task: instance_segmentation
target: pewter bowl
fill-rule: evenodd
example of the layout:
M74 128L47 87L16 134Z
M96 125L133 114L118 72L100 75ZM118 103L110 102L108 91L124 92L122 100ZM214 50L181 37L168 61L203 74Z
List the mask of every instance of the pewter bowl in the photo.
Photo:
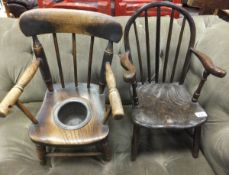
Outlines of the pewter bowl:
M56 124L60 127L64 129L68 129L70 130L82 128L84 126L90 121L91 117L90 112L90 108L88 103L86 99L80 98L72 98L65 100L54 107L54 120Z

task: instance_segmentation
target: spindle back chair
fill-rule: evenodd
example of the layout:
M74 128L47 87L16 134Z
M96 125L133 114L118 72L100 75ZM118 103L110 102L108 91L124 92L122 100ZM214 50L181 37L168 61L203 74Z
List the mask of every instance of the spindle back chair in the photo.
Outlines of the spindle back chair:
M109 114L109 110L105 111L105 98L104 89L107 84L109 91L109 97L112 113L115 119L121 118L124 114L119 94L116 88L114 76L110 65L112 61L113 53L113 42L118 42L122 36L122 29L120 24L115 21L112 17L95 12L91 12L79 10L55 9L37 9L26 12L22 15L19 22L21 30L25 35L33 38L33 49L36 59L28 69L27 69L18 82L1 103L0 107L0 112L2 116L6 115L10 107L16 103L19 108L30 118L33 123L29 130L29 135L31 139L36 145L38 156L43 165L46 161L46 157L75 156L93 156L104 155L104 158L108 160L111 158L110 149L107 143L107 138L109 130L105 122ZM32 115L18 99L23 89L32 78L38 67L48 90L46 92L42 106L35 119ZM57 33L70 33L72 36L72 58L74 70L74 83L66 83L64 80L64 71L62 67L58 42ZM87 83L78 82L78 73L85 74L85 72L78 72L77 68L83 65L77 65L77 59L76 44L76 34L86 35L90 37L90 49L88 53L88 60ZM43 34L52 34L55 50L60 80L60 84L53 84L51 73L44 49L37 36ZM107 47L100 50L105 54L101 59L101 64L100 75L98 84L91 83L91 76L93 57L93 50L95 37L102 38L108 41ZM63 152L47 151L48 146L52 148L62 147L66 148L87 145L96 145L99 150L92 152L85 152L81 153L77 152ZM74 126L78 119L70 118L76 113L80 116L84 115L88 118L82 121L85 125L77 127ZM74 102L81 105L76 107Z
M204 83L208 75L212 74L218 77L224 77L226 72L214 65L208 56L194 49L196 33L195 23L190 15L185 9L170 2L157 2L155 3L150 3L137 10L130 18L125 26L124 35L124 44L126 53L121 56L121 64L126 71L124 74L124 80L132 85L133 109L132 117L134 124L132 143L132 160L135 160L137 155L139 134L140 127L144 127L153 129L162 128L184 129L189 128L194 128L195 130L193 137L194 141L193 150L193 156L197 158L199 149L200 129L202 124L206 121L207 115L197 101ZM193 52L199 59L205 69L202 80L200 82L199 86L193 96L192 98L183 84L190 66L191 56ZM163 38L168 38L166 40L165 48L161 48L162 44L161 45L162 36L161 32L166 26L161 26L161 21L169 18L161 18L161 8L164 7L172 9L171 10L168 28L168 34ZM173 36L174 32L174 14L179 12L182 17L182 21L179 34L177 36ZM148 11L153 8L158 12L156 18L148 18ZM155 20L155 24L156 34L149 30L149 20ZM155 55L152 55L152 48L150 45L153 38L155 41ZM145 45L146 49L146 60L144 63L142 49ZM132 59L132 52L136 49L137 51L137 59ZM189 32L190 33L185 35L189 37L185 44L183 37L185 32ZM134 30L134 38L130 38L130 29ZM143 18L143 24L137 25L136 21ZM138 35L139 30L138 26L142 32L144 27L144 34ZM171 47L175 52L174 57L171 56ZM181 48L185 49L184 54L180 56ZM142 43L143 40L138 37L145 37L145 44ZM136 46L133 47L133 41L136 40ZM204 116L200 117L196 116L202 113ZM144 68L146 68L147 75L145 76ZM169 66L173 69L168 70ZM187 43L187 47L183 46Z

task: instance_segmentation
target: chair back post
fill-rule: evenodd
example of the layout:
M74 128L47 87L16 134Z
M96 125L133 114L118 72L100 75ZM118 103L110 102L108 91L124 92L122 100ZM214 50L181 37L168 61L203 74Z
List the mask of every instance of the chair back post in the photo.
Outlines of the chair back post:
M50 71L46 57L44 50L41 44L36 35L34 36L32 36L33 42L33 47L34 53L36 57L36 58L41 60L40 66L39 66L41 74L42 74L43 80L44 80L49 91L53 91L53 86L52 79Z
M72 34L72 52L74 71L74 78L75 86L78 87L77 61L76 38L76 34L80 34L85 35L91 37L90 43L90 47L88 59L87 84L87 88L90 88L93 56L93 50L95 37L102 38L108 41L108 45L105 51L104 55L101 69L100 74L100 81L99 81L101 92L102 92L105 86L105 63L107 62L111 63L113 55L113 42L117 42L121 39L122 35L122 28L120 24L113 19L113 17L95 12L91 12L80 10L58 9L34 9L23 14L20 18L20 27L22 32L27 36L32 36L33 40L34 50L36 57L42 60L40 67L41 72L44 80L50 92L53 90L52 80L51 75L47 61L43 48L36 35L47 34L52 34L56 53L57 63L59 70L59 75L62 88L65 88L63 72L61 62L60 53L58 43L58 37L57 33L68 33Z
M100 82L99 80L100 93L103 93L106 83L105 71L105 67L107 62L111 64L113 56L113 42L111 41L109 41L107 46L104 52L103 59L100 71Z

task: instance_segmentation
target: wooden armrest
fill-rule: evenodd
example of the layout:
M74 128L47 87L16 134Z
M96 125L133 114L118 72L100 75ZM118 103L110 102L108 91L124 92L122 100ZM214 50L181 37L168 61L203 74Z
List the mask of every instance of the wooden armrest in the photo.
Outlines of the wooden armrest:
M222 78L223 77L226 75L226 71L225 71L222 69L214 65L211 59L209 58L211 57L209 57L203 53L193 48L189 49L191 50L191 52L195 54L202 64L205 69L207 73L214 75L214 76Z
M135 81L136 77L136 69L135 67L131 62L129 58L129 54L127 51L126 53L120 56L121 60L121 64L122 66L126 71L124 72L124 76L123 76L125 81L131 83L133 83Z
M30 81L32 79L38 68L40 63L40 60L38 59L36 60L34 60L31 65L28 66L25 71L22 75L19 80L13 88L9 91L0 104L0 117L4 117L8 114L9 110L18 100L24 89L24 88Z
M106 63L106 73L105 71L106 76L106 80L109 91L109 99L112 110L112 114L115 120L116 119L120 119L124 116L124 112L120 96L118 91L116 87L116 83L115 80L111 67L109 63Z

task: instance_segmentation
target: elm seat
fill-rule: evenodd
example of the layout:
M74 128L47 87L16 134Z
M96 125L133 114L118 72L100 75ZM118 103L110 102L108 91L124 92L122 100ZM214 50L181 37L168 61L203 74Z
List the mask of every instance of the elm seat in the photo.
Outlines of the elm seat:
M37 119L40 125L41 126L32 125L29 129L29 135L32 140L37 143L44 143L51 146L53 142L56 145L66 145L64 144L73 145L82 145L89 144L94 142L98 142L104 139L108 136L109 130L108 126L101 123L104 117L105 104L105 97L103 94L99 94L99 89L98 85L92 84L91 85L90 89L87 89L87 84L83 83L79 83L78 87L74 87L74 83L66 84L65 89L61 88L60 84L54 84L54 89L55 93L47 91L44 98L43 104L40 110L37 115ZM53 120L53 114L56 104L60 103L67 99L75 97L82 98L88 100L91 111L91 119L87 125L87 127L83 127L79 129L68 130L60 128ZM96 107L89 102L91 101L96 102ZM79 136L79 133L84 134ZM43 116L47 116L44 118Z
M144 125L145 127L152 128L191 128L197 125L199 125L206 121L207 117L206 113L200 105L191 101L191 95L187 91L185 87L176 83L169 84L169 83L158 84L150 83L152 84L146 83L147 84L137 86L137 90L139 105L133 109L132 118L134 122L140 125ZM201 116L197 115L199 114L204 114Z

